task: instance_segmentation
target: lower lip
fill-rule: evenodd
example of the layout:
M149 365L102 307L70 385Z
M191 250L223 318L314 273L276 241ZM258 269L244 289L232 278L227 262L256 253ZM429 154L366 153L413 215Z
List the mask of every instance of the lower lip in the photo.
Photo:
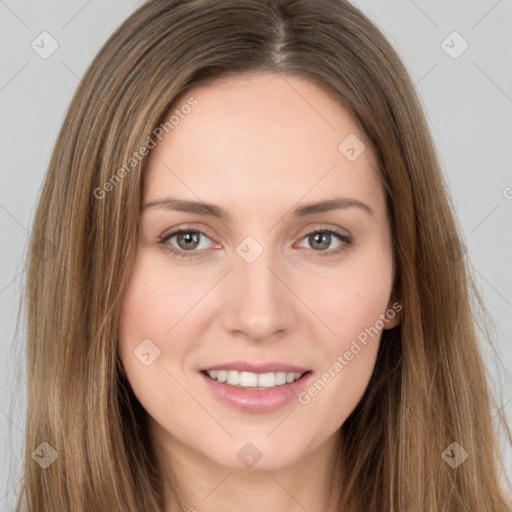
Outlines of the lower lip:
M284 406L298 396L311 376L311 372L306 373L299 379L293 382L267 389L258 389L242 388L233 386L213 380L207 375L201 372L200 375L205 381L213 393L218 399L234 408L245 412L258 413L272 412Z

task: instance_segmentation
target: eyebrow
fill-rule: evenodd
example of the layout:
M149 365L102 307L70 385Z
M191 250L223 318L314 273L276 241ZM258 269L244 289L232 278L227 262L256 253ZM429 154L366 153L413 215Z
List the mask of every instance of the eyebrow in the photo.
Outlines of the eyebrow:
M187 200L171 197L167 197L152 201L143 205L143 209L154 208L175 211L179 211L194 214L210 216L226 221L230 220L230 215L227 211L216 205L210 203ZM372 216L374 215L373 210L366 204L356 199L346 198L336 198L307 204L298 207L291 212L292 216L297 218L301 218L306 216L338 209L358 208Z

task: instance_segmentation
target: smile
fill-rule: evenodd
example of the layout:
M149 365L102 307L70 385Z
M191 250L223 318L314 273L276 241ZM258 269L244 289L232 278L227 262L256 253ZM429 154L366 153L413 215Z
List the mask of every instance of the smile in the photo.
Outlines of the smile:
M288 366L283 364L261 365L256 369L256 365L235 363L239 370L225 368L221 365L200 371L199 375L213 397L229 407L248 413L269 413L279 409L287 404L296 403L297 396L304 390L313 377L312 371L303 368ZM231 363L231 367L236 365Z

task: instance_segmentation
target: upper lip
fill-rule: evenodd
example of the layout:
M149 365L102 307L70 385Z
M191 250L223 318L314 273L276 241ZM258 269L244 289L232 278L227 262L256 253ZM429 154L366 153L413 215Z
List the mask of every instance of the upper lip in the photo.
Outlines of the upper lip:
M305 373L310 370L307 368L296 366L281 362L254 363L246 361L233 361L226 363L220 363L203 368L202 371L225 370L244 371L254 373L262 373L283 371L289 373Z

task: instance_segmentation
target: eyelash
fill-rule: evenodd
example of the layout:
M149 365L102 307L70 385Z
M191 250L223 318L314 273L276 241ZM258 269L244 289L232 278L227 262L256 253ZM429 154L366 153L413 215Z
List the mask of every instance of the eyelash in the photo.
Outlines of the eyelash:
M196 233L209 238L205 233L197 229L191 228L181 228L164 235L158 238L158 243L167 251L175 255L185 258L194 258L200 256L204 250L186 251L177 249L169 244L168 241L175 236L184 233ZM342 245L336 249L327 251L316 251L312 249L319 257L331 257L341 253L347 249L353 242L352 238L348 236L330 228L318 228L305 234L301 239L302 240L317 233L325 233L336 236L342 244Z

